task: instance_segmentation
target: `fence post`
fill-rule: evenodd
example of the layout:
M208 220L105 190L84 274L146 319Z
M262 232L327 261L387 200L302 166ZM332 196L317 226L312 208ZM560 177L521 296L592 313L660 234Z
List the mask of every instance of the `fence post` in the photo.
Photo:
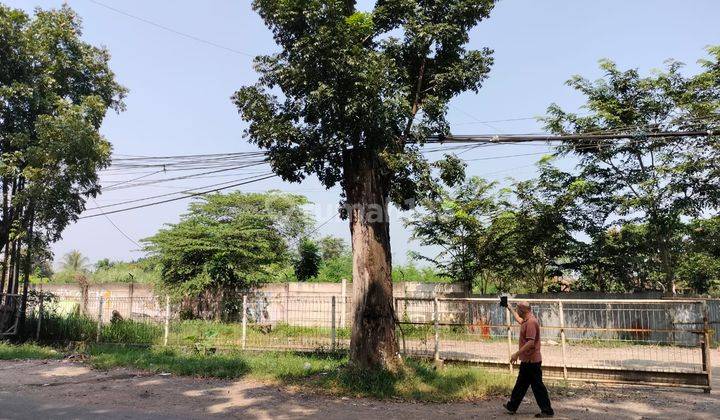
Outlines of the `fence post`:
M347 279L343 278L341 282L341 291L340 314L340 322L341 328L346 328L346 312L347 290Z
M563 374L563 378L566 380L568 379L566 357L566 343L565 328L564 313L563 302L560 300L558 300L559 310L560 328L562 351Z
M288 326L290 324L289 319L289 315L290 295L290 283L286 281L285 286L285 321Z
M103 301L102 297L99 292L97 292L98 306L98 318L97 323L96 338L96 342L99 343L100 341L101 335L102 321L103 305Z
M247 318L247 295L243 294L242 307L242 349L244 350L246 348L246 344Z
M709 335L706 329L703 334L703 338L701 343L702 359L703 370L707 377L707 382L708 386L702 390L706 393L710 393L711 389L712 371L710 356L709 341Z
M44 293L43 295L42 292L39 296L39 307L38 320L36 334L36 341L39 341L40 335L43 316Z
M169 295L166 295L165 314L164 331L163 346L167 346L168 344L169 335L170 315L171 317L170 308L170 299Z
M506 313L507 333L508 355L508 359L509 369L511 373L513 371L513 367L510 359L513 353L512 348L512 344L511 321L511 314L508 306L505 311Z
M81 286L81 296L80 311L83 316L91 317L89 312L88 309L89 294L88 285L85 285Z
M706 298L702 303L703 319L704 330L709 336L712 341L712 336L709 335L711 329L710 326L710 317L709 310L707 302ZM712 345L711 341L708 341L708 345L710 346Z
M439 316L438 299L435 294L433 302L433 309L434 331L434 359L436 362L440 360L440 353L439 330Z
M399 302L400 298L396 297L394 299L395 313L396 321L398 322L397 326L396 326L400 333L401 341L402 339L401 348L401 353L404 357L406 354L406 346L405 337L402 328L402 323L401 325L402 320L399 317Z
M334 351L336 347L336 297L333 295L331 299L331 349Z
M704 392L708 394L711 390L712 370L711 362L710 349L711 344L709 331L709 315L708 311L707 300L704 300L702 305L703 315L703 332L702 357L703 369L707 376L708 387L704 388Z

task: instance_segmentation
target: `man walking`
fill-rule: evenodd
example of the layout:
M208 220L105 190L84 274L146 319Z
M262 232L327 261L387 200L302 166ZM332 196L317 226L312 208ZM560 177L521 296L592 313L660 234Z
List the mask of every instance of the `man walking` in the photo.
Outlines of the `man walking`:
M522 401L530 385L537 403L541 410L535 417L553 417L554 413L550 401L547 389L542 381L541 358L540 324L532 312L529 303L521 302L516 305L518 310L508 307L513 314L517 322L521 324L519 340L519 350L511 356L510 362L515 363L519 358L520 364L517 380L511 395L510 401L502 405L510 414L514 414Z

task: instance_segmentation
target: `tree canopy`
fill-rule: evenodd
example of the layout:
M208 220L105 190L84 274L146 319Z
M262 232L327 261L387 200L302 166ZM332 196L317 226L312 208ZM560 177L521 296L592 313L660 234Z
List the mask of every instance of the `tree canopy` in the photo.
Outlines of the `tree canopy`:
M390 194L400 206L407 206L405 200L417 197L417 185L410 178L424 175L425 166L417 148L405 144L410 141L421 143L430 135L449 135L449 127L445 117L449 99L467 90L477 91L488 74L492 59L490 50L465 50L469 29L488 16L494 4L491 0L457 0L437 2L395 0L379 1L371 12L356 11L353 0L306 0L287 2L255 0L253 6L273 33L281 52L256 58L256 69L260 74L259 83L239 89L233 98L241 115L249 124L247 131L250 140L267 150L273 169L286 180L299 182L308 174L315 174L326 187L344 183L345 153L351 149L362 149L381 154ZM410 159L416 162L409 167L405 165Z
M569 79L568 84L586 97L587 116L566 112L556 105L549 106L546 127L555 134L571 134L620 132L632 133L625 138L609 140L583 139L567 141L561 149L561 153L577 156L580 160L577 178L595 186L585 199L596 216L594 233L601 235L609 223L617 223L617 219L646 223L647 237L654 249L653 256L661 266L664 274L663 285L674 292L676 260L672 251L684 217L697 217L707 210L715 210L719 197L717 165L711 163L718 158L717 136L649 137L645 134L675 131L708 131L718 127L720 108L720 47L708 48L711 58L701 61L704 70L695 76L683 75L681 62L668 61L665 68L643 78L636 69L621 70L609 59L600 62L605 78L593 82L579 76Z
M204 292L246 291L268 280L272 274L272 265L289 261L289 242L297 240L306 233L312 221L301 206L307 203L306 197L274 191L267 193L235 193L207 195L190 204L188 213L184 214L179 223L169 225L153 236L143 240L150 255L156 258L161 268L163 286L177 294L190 295L200 295Z
M466 285L471 289L480 275L492 265L498 262L505 237L492 222L497 219L501 211L500 204L494 193L495 185L474 176L451 191L441 189L438 194L432 194L420 202L420 206L411 217L405 220L405 225L412 229L412 239L418 240L421 245L437 247L441 250L434 256L425 256L418 253L411 254L414 258L430 262L440 269L440 273Z
M67 5L55 10L36 9L34 16L0 4L0 177L3 199L0 227L0 246L4 248L1 288L15 294L19 288L21 268L24 272L23 282L27 287L32 263L32 245L42 238L40 245L59 239L62 232L85 208L86 199L97 195L101 188L97 172L110 163L111 144L98 132L108 110L123 111L126 89L117 83L109 64L110 56L108 51L82 41L81 19Z

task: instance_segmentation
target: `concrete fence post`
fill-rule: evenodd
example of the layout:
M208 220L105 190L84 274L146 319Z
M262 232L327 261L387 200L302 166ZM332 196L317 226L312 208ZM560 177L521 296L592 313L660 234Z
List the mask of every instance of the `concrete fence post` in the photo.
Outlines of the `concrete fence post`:
M127 315L127 319L132 319L134 298L134 282L133 284L132 282L128 284L128 306L129 306Z
M563 377L566 381L568 378L567 370L566 353L566 341L565 330L564 311L563 302L560 300L558 300L559 313L560 325L560 329L562 352Z
M246 347L247 329L247 295L243 294L242 307L242 347L243 351Z
M166 295L165 310L164 331L163 346L167 346L168 344L169 335L169 331L171 312L170 303L170 299L169 295Z
M289 317L290 295L290 283L286 281L285 286L285 311L284 318L287 325L291 324L290 323Z
M514 370L510 359L513 353L512 347L511 314L508 306L505 311L506 312L507 334L508 361L510 373Z
M346 312L347 290L347 279L343 278L341 282L341 291L340 314L340 324L341 328L346 328Z
M103 301L102 297L99 292L97 292L98 310L98 315L96 333L96 342L98 343L100 342L102 325L103 303Z
M440 358L440 352L439 329L439 305L437 296L435 296L433 300L433 310L434 332L434 360L439 362Z
M333 295L331 299L331 349L334 351L336 348L336 297Z

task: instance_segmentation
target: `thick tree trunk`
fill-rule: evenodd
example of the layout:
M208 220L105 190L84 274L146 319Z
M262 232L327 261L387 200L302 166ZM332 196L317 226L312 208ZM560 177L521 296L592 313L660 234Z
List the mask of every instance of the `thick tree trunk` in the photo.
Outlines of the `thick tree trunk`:
M388 204L388 181L379 164L377 156L362 150L354 149L346 153L344 158L345 188L352 241L353 267L353 326L350 347L351 363L357 368L383 368L394 370L400 363L395 331L395 320L391 272L392 268L390 246Z
M14 250L13 263L12 270L13 268L12 285L12 294L18 294L19 290L20 271L21 265L21 241L18 239L14 241Z
M663 268L665 285L670 292L673 296L677 294L675 280L675 271L672 263L672 259L669 247L669 240L663 237L660 241L660 253L661 263Z
M3 219L1 224L2 230L0 233L0 244L3 248L3 259L2 276L0 279L0 296L3 293L6 282L7 266L9 258L9 246L8 237L9 227L8 198L9 190L8 177L3 177L2 182L3 199L2 210L2 215Z
M9 275L10 271L9 268L11 252L11 243L7 241L4 245L3 258L2 279L0 282L1 287L0 288L0 295L4 293L5 289L5 285L8 284L9 286Z

